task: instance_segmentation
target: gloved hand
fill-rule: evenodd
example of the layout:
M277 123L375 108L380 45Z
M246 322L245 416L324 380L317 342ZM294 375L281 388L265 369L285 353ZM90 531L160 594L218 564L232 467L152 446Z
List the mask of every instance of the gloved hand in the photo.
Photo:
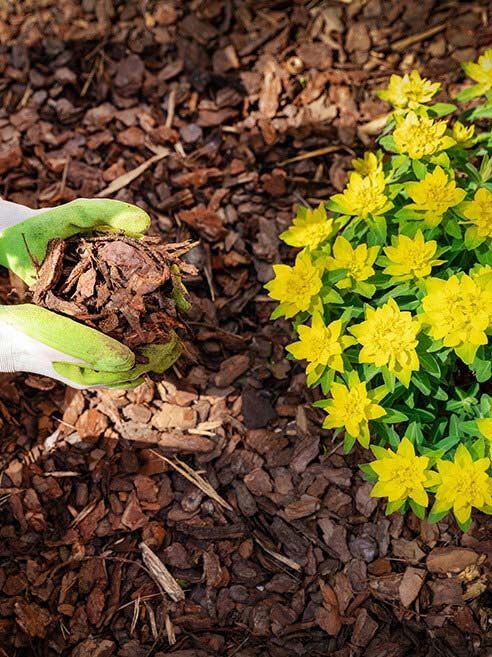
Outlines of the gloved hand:
M131 388L142 381L142 374L151 371L162 373L179 357L181 349L178 340L174 337L165 345L150 345L140 350L149 362L135 365L135 356L129 348L96 330L43 308L30 304L12 306L0 306L0 372L25 371L49 376L76 388L99 387ZM49 241L54 238L65 239L78 233L97 230L114 230L133 236L140 236L149 228L150 220L146 212L135 206L119 201L104 199L80 199L53 209L35 210L0 199L0 263L14 272L30 286L36 279L36 264L43 261Z

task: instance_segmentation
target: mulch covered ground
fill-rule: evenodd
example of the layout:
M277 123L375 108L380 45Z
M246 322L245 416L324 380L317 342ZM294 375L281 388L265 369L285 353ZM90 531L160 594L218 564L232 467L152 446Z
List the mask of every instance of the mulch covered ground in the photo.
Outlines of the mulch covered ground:
M100 194L140 204L153 216L153 232L170 241L201 240L187 258L201 273L187 281L195 302L189 321L196 332L196 356L178 364L164 381L149 381L133 392L76 392L36 376L2 376L0 391L1 440L0 521L0 656L86 657L207 656L462 657L491 654L491 521L477 513L471 532L462 536L451 519L431 526L411 515L385 517L380 504L371 498L355 464L369 455L344 456L328 432L320 430L321 414L311 407L301 367L285 359L284 345L292 338L287 322L268 320L272 307L263 290L273 263L293 256L278 240L298 202L316 203L342 187L353 154L371 143L387 107L373 96L392 73L417 69L443 84L446 99L463 84L459 63L491 45L490 2L383 0L324 1L240 0L181 1L29 0L2 4L0 10L0 192L8 199L34 206L52 205ZM26 292L16 281L2 281L7 303L21 302Z

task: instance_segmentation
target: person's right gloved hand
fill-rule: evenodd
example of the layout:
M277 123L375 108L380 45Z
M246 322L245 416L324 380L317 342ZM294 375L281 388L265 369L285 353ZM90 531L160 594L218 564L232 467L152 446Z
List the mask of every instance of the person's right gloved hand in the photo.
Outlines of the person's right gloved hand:
M7 372L23 371L46 375L76 388L103 387L127 388L141 383L143 374L150 371L162 373L180 356L181 348L176 336L172 336L169 343L144 347L140 350L147 360L146 364L135 364L135 355L128 347L96 330L54 312L29 304L12 306L0 306L0 371ZM0 200L0 263L14 272L30 285L36 280L36 262L41 263L45 256L49 241L57 237L64 239L81 232L111 230L134 236L141 236L151 223L147 213L135 206L123 202L104 199L81 199L52 209L33 210L24 206Z

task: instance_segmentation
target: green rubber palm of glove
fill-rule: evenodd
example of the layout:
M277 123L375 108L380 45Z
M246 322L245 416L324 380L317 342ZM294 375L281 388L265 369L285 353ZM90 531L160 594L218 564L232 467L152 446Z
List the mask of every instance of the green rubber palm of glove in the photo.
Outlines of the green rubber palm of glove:
M135 365L135 355L128 347L100 332L68 318L31 304L0 306L0 360L4 371L27 371L49 376L82 388L98 386L111 387L133 387L142 382L142 375L149 372L162 373L174 363L181 353L181 345L176 335L172 334L168 343L142 347L141 353L146 359L145 363Z
M150 372L162 374L174 364L181 354L182 348L176 336L172 335L169 343L143 346L139 351L148 361L144 364L135 364L130 370L118 373L112 372L102 372L71 363L65 362L53 362L53 368L60 376L75 382L79 385L85 387L101 386L121 389L135 387L144 381L143 375Z
M37 264L41 264L46 254L48 243L55 238L66 239L76 234L95 231L116 231L137 237L143 235L150 226L150 218L145 211L131 204L109 199L81 199L44 211L2 230L0 234L0 263L15 273L30 286L36 281Z

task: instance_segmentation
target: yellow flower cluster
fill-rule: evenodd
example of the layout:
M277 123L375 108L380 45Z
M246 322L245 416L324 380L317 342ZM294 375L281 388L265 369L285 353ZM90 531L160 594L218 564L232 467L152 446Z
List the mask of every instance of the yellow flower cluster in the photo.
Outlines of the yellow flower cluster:
M434 258L437 248L437 243L435 240L425 241L423 234L419 229L413 239L405 235L401 234L393 239L393 245L384 248L384 252L387 257L388 264L383 271L387 274L391 276L394 281L399 282L414 278L417 279L428 277L433 267L443 264L444 261Z
M422 302L423 310L422 321L429 326L429 335L437 340L442 340L444 346L453 348L459 357L467 364L472 364L479 346L487 344L488 340L486 332L492 325L492 277L486 277L482 276L474 278L468 275L459 276L455 275L447 280L431 278L426 281L426 289L427 293Z
M401 507L409 498L422 507L428 507L428 490L435 492L435 502L431 512L435 514L443 514L452 509L457 520L462 524L468 523L473 508L488 512L492 506L492 478L486 473L490 466L489 458L474 459L464 445L459 445L453 461L439 459L437 463L437 472L429 468L430 460L427 456L417 456L412 443L406 437L401 441L396 453L389 449L372 448L378 458L369 465L378 477L371 493L372 497L386 497L394 510Z
M420 159L425 158L450 148L457 143L451 136L445 135L448 126L446 121L435 121L425 116L420 116L414 112L409 112L404 117L396 116L396 127L393 134L394 143L399 153L406 154L412 159Z
M424 179L418 182L411 182L406 185L406 190L409 196L415 203L405 206L422 214L425 225L430 228L434 228L441 222L444 215L450 208L454 207L463 201L466 195L465 190L458 188L454 180L450 180L448 176L440 166L437 166L432 173L427 173Z
M311 326L300 325L297 330L300 340L288 346L286 350L298 360L308 360L308 365L305 372L309 375L321 366L322 371L325 367L330 367L336 371L343 372L344 368L342 357L343 350L354 343L350 336L341 336L342 324L341 320L335 320L326 326L320 314L316 313L313 317Z
M389 449L374 450L380 457L371 463L371 468L378 475L378 480L371 492L372 497L387 497L390 503L394 504L397 509L409 498L423 507L428 507L428 495L426 490L436 485L438 479L435 472L429 470L429 458L425 456L416 456L413 444L405 436L400 443L396 452Z
M366 307L365 321L349 329L362 347L359 356L359 363L372 363L379 367L385 366L408 388L412 372L419 369L419 360L416 352L417 336L421 329L421 325L418 319L412 316L410 312L402 312L394 299L390 299L386 304L379 308Z
M342 213L350 216L354 216L363 219L367 219L370 215L375 216L381 215L385 213L393 207L393 203L389 200L385 194L386 181L382 171L377 170L366 175L362 175L356 171L350 174L349 181L345 190L342 194L336 194L331 197L332 202L336 204Z
M328 414L323 424L324 428L344 428L347 434L365 447L369 446L370 437L369 430L369 421L382 417L386 414L384 408L377 404L377 395L375 391L368 391L365 382L361 382L356 372L350 372L348 376L348 385L333 383L331 389L332 398L319 403L318 406L324 409Z
M440 83L433 83L426 79L421 77L418 71L414 70L410 74L406 74L402 77L394 74L390 77L390 81L387 89L377 92L378 97L388 102L395 108L400 110L405 109L415 110L422 105L431 101L435 94L440 90Z
M379 246L368 247L366 244L361 244L354 249L348 240L342 236L338 236L333 246L333 256L326 258L326 266L328 271L346 270L346 276L337 283L337 287L341 289L346 288L351 286L353 282L360 282L366 280L375 273L373 266L379 251Z
M463 67L468 77L477 82L479 89L476 90L476 95L481 95L492 89L492 49L488 49L483 55L479 57L478 62L468 62L463 64Z
M313 309L322 287L322 269L318 264L313 262L308 252L303 251L297 255L294 267L281 264L272 266L276 277L265 286L269 292L271 298L280 302L275 312L275 316L284 316L288 319L299 313Z
M476 192L472 201L465 203L462 213L465 219L462 223L470 225L468 226L465 239L472 240L477 246L484 241L492 238L492 193L489 189L483 188L479 188Z
M304 214L299 214L294 218L292 226L281 234L280 237L286 244L295 247L315 249L329 238L333 231L334 227L332 218L327 217L325 205L321 203L316 210L306 209Z

